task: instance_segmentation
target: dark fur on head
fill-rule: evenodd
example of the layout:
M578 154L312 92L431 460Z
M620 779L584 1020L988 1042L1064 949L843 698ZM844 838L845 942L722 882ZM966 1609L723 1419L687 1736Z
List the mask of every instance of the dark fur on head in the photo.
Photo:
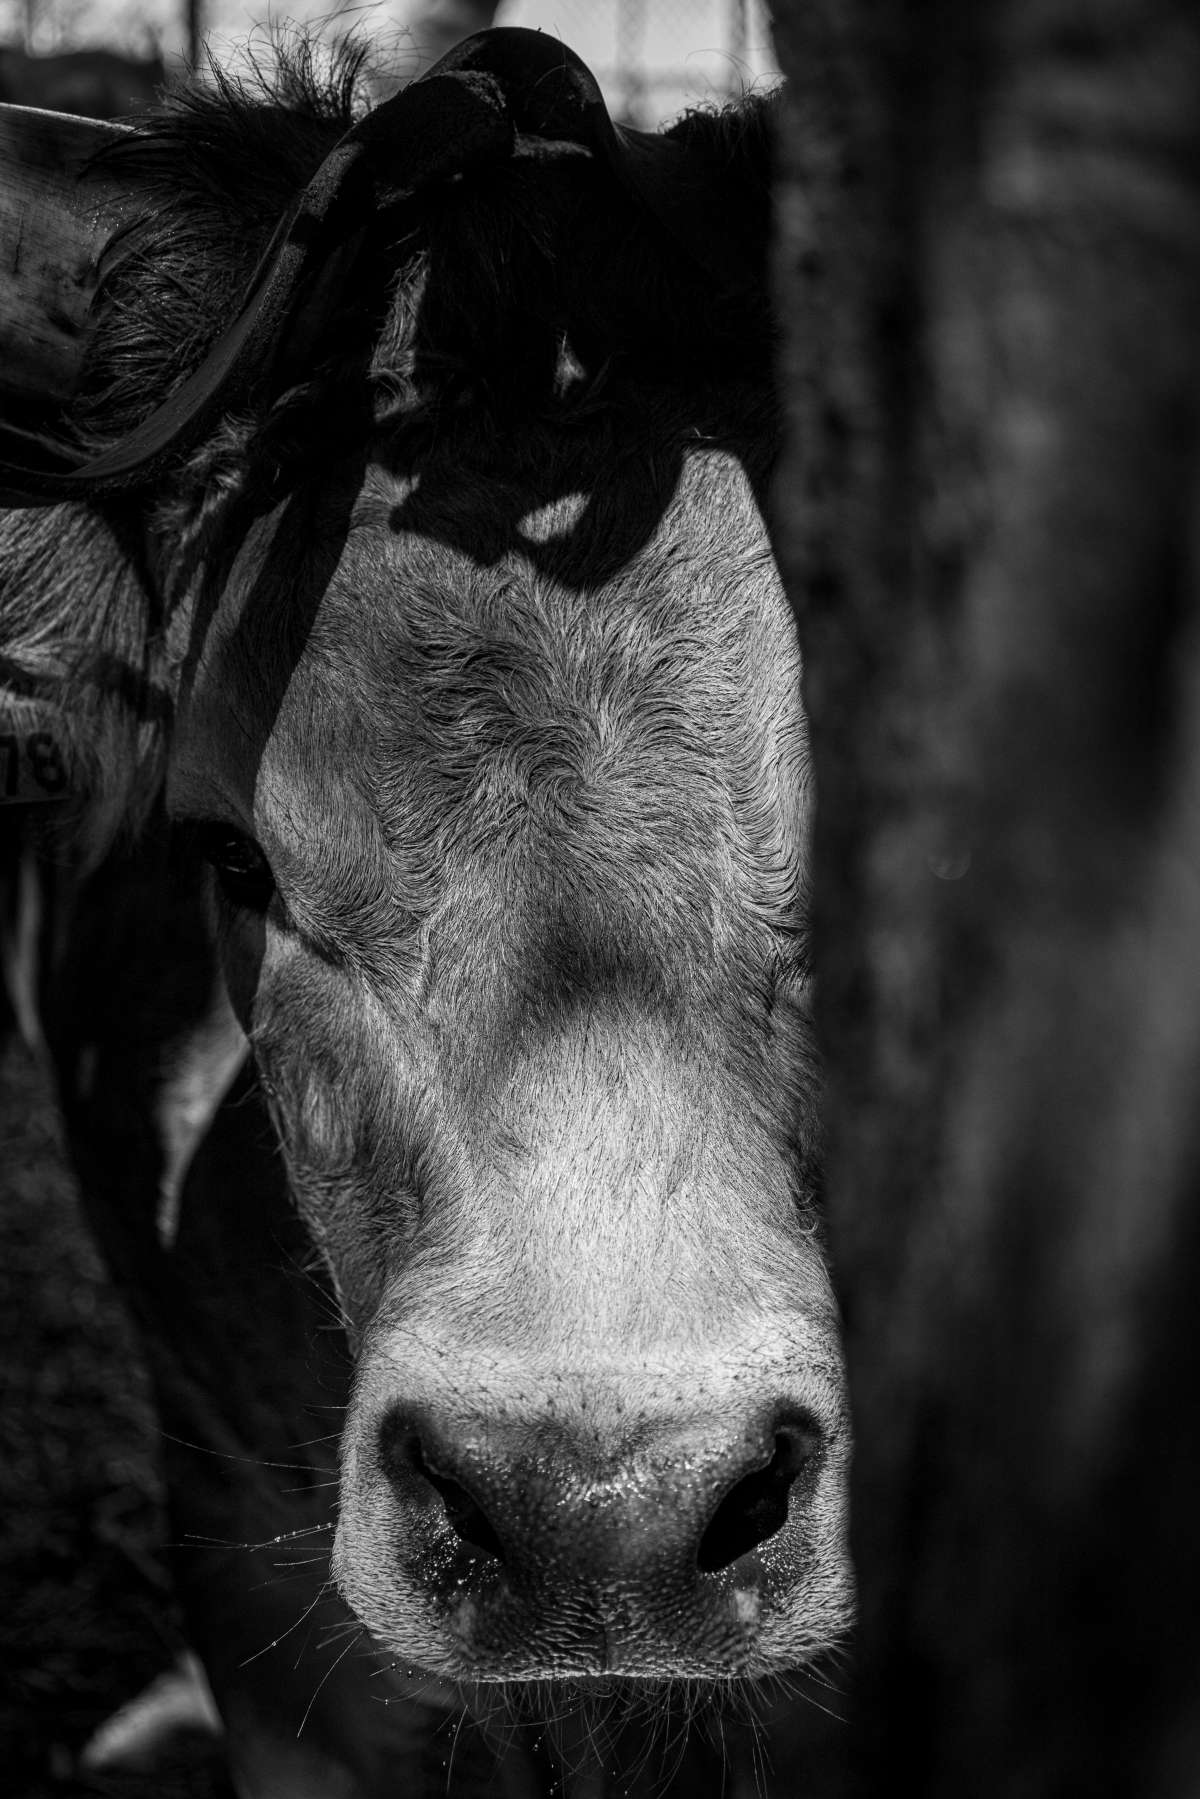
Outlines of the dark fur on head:
M322 296L330 309L302 381L322 403L324 433L331 390L343 391L349 339L357 365L364 290L384 290L368 372L394 406L398 386L410 399L466 391L510 410L536 410L557 391L566 346L574 363L593 376L612 358L653 384L692 381L716 362L727 372L767 373L771 348L765 272L772 102L759 97L722 112L689 114L666 135L706 152L736 188L760 251L761 306L719 293L700 267L690 263L666 227L626 193L609 170L585 157L520 156L401 204L376 224L341 297ZM219 75L215 88L183 88L111 155L148 203L143 221L122 233L106 257L83 393L83 424L95 446L117 442L196 367L232 316L276 224L362 110L363 47L346 43L321 74L310 42L302 38L283 52L277 71L241 82Z
M0 516L0 656L36 675L45 698L59 705L64 746L84 768L99 843L122 813L155 785L172 687L163 626L141 562L142 525L180 549L164 583L166 603L187 584L183 565L227 548L239 507L311 479L329 459L398 432L407 439L469 409L480 430L507 437L519 418L589 416L610 388L687 392L735 378L767 391L772 350L765 266L772 101L756 98L722 112L689 114L671 134L706 151L745 196L744 221L756 219L761 302L719 292L655 217L630 197L608 169L582 156L522 156L402 204L375 222L357 265L323 297L319 329L305 328L306 365L285 370L218 425L172 480L142 502ZM119 443L201 363L237 309L274 227L365 107L363 46L346 43L326 64L302 35L285 48L272 72L177 90L110 154L147 205L106 252L75 424L82 442L95 451Z

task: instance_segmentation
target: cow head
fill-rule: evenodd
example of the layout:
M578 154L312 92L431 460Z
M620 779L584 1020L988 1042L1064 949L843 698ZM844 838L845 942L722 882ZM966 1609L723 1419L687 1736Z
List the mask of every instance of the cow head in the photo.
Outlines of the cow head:
M77 630L92 591L109 596L72 680L106 668L104 703L133 717L126 769L146 765L147 695L160 696L164 745L153 779L211 871L213 942L278 1129L295 1199L332 1278L357 1358L333 1570L346 1599L381 1644L424 1669L465 1679L740 1677L798 1667L842 1633L849 1609L841 1507L847 1445L835 1314L817 1218L817 1075L807 1019L803 898L808 799L795 636L762 518L774 429L761 349L736 324L758 320L743 262L716 232L690 258L698 180L735 160L690 162L685 141L618 139L574 60L526 34L502 33L454 60L449 100L424 83L398 98L390 136L374 121L338 136L318 110L301 122L214 101L87 167L101 201L61 203L79 268L122 222L83 342L82 373L40 381L102 444L87 463L28 425L8 463L11 496L62 508L9 516L4 650L32 707L54 699L53 629ZM252 222L266 248L256 268L238 264L249 229L230 172L187 187L197 144L224 117L232 171L256 132L302 199ZM171 234L204 202L213 217L191 301L215 309L208 356L187 372L195 321L146 304L172 283ZM116 753L85 706L64 754L109 782ZM130 364L159 406L129 435L102 432L130 404ZM541 95L561 77L565 97L547 124L528 117L529 59ZM139 699L114 693L113 666L133 639Z

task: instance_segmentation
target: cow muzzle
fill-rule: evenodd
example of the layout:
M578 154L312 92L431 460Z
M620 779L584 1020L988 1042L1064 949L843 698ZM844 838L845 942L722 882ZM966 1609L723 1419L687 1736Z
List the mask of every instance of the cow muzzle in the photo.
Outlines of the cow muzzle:
M841 1498L846 1446L836 1406L759 1366L697 1385L694 1370L628 1383L576 1376L509 1382L511 1394L482 1407L467 1400L457 1379L440 1393L376 1394L359 1406L347 1436L335 1571L345 1597L383 1645L432 1672L485 1681L622 1676L659 1679L722 1678L782 1671L822 1645L838 1607L830 1592L842 1581Z

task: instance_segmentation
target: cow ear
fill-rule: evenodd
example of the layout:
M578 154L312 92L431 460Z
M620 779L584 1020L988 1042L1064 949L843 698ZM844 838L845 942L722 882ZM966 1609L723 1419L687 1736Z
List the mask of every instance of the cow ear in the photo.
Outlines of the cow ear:
M70 403L80 375L84 334L101 255L114 234L132 215L136 200L100 153L132 134L129 127L5 104L0 106L0 408L6 422L35 434L52 430L54 418Z
M145 667L151 621L136 559L114 525L75 506L33 516L0 510L0 809L32 803L38 820L83 817L82 838L100 848L145 806L164 728ZM52 449L64 429L81 372L88 313L104 248L134 213L128 179L110 174L102 153L131 134L126 127L5 104L0 114L0 438Z
M485 79L438 77L431 71L351 128L328 154L294 204L284 211L234 314L202 361L122 441L92 456L50 434L12 431L6 417L0 427L0 506L35 506L144 489L188 448L271 367L306 292L345 246L372 223L378 205L376 156L383 138L403 172L404 192L413 192L511 152L512 129L495 84ZM94 212L99 221L91 246L92 282L97 254L124 217L133 221L141 211L137 189L125 194L107 184L110 159L84 160L75 169L77 182L96 187L73 223L86 227ZM86 251L76 266L89 263Z
M35 820L66 831L86 860L98 858L123 828L136 829L159 788L172 708L172 688L156 599L143 575L139 533L113 508L104 513L77 503L36 510L0 510L0 822L10 806L32 807Z

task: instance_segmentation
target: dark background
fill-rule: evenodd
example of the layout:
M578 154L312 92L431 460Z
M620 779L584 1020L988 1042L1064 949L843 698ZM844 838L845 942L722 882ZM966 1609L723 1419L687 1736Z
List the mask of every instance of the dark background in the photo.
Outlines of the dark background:
M183 1646L169 1588L161 1488L156 1465L156 1426L135 1335L83 1227L45 1076L23 1046L11 1043L0 1057L0 1770L0 1786L15 1799L91 1794L123 1799L221 1799L230 1791L202 1743L182 1744L177 1764L142 1777L86 1777L76 1770L77 1754L98 1726L172 1664Z

